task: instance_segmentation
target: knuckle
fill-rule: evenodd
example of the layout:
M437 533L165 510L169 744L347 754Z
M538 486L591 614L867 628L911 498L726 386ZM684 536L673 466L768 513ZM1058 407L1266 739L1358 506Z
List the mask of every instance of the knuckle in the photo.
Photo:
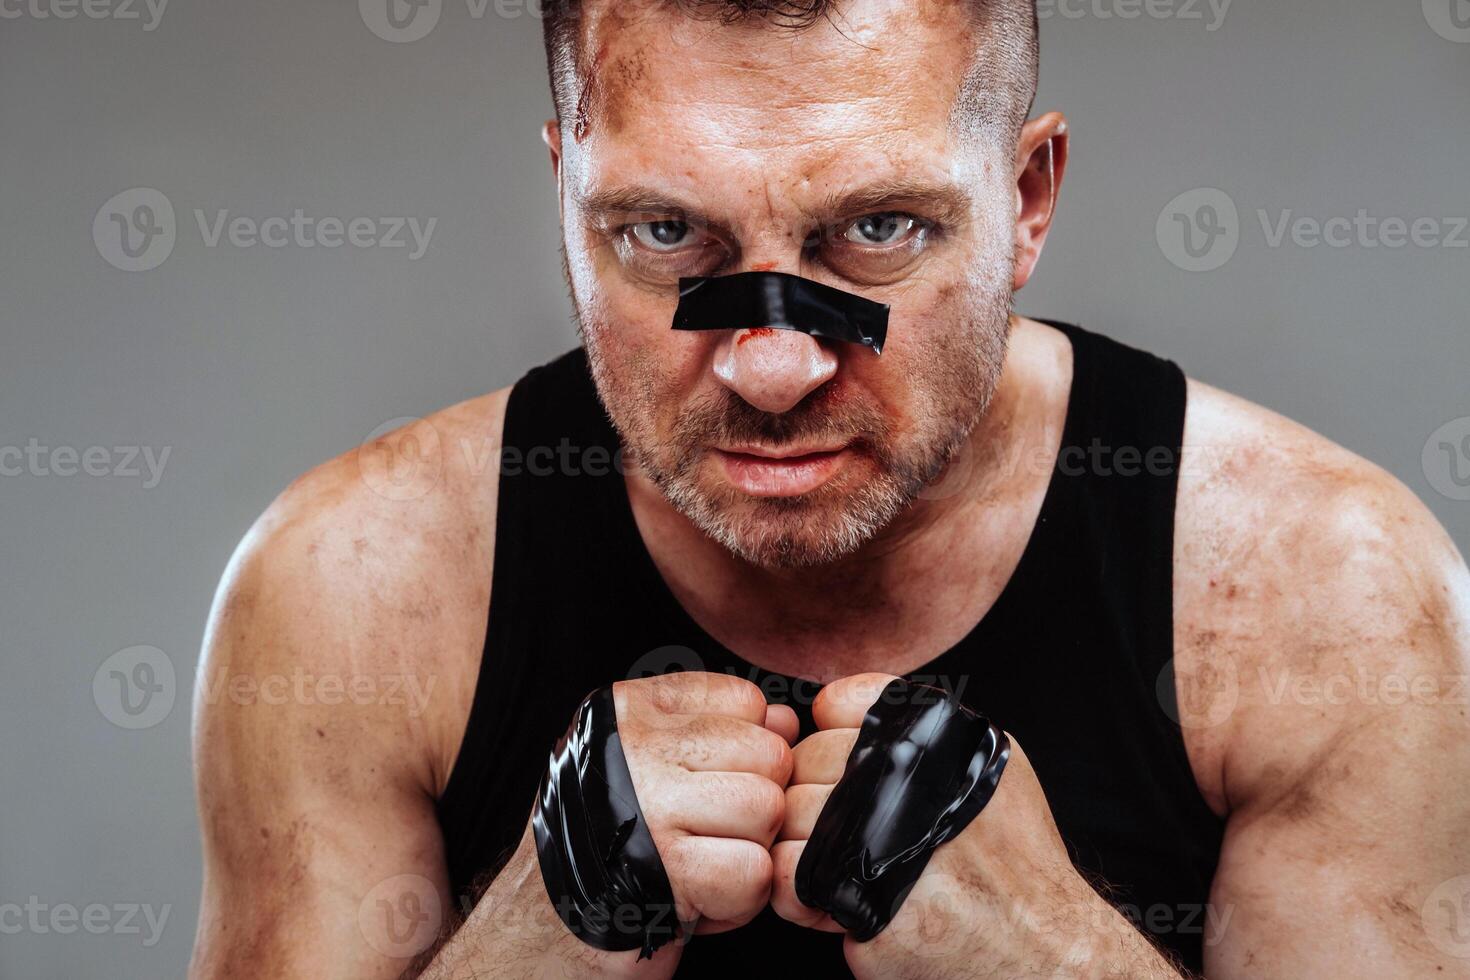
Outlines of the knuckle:
M776 756L775 761L775 772L778 782L783 786L790 781L795 769L795 758L791 746L781 737L772 733L772 739Z
M656 833L654 839L667 876L677 892L682 893L698 886L697 868L699 864L693 860L692 851L688 844L688 839L680 836Z
M786 796L784 791L773 782L758 777L749 784L747 806L750 813L759 820L766 829L773 833L783 825L786 806Z
M689 765L696 766L707 764L713 759L715 752L713 743L718 737L717 725L714 720L706 716L691 716L676 728L668 731L664 743L664 752L670 760Z
M669 714L678 712L682 704L682 693L685 683L682 673L659 675L632 682L645 685L644 690L651 708L660 713Z
M765 729L759 729L754 751L758 753L758 759L763 764L763 768L775 782L783 786L788 782L795 767L795 760L791 748L782 737Z
M743 846L733 849L728 859L730 873L733 879L749 886L754 890L767 887L771 881L773 867L770 854L763 846L750 842L740 842Z
M721 679L718 693L723 702L733 709L752 712L758 709L764 711L766 700L762 690L749 680L728 675L718 675Z

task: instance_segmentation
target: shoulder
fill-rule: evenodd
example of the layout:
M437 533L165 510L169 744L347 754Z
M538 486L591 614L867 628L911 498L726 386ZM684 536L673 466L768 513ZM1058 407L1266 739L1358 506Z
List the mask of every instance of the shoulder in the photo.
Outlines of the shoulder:
M490 593L501 432L509 388L456 405L384 434L302 475L273 502L244 537L222 579L210 617L196 698L197 731L243 739L320 741L324 750L373 750L391 744L408 770L400 774L437 794L447 777L474 691ZM286 702L268 716L252 709L271 697ZM252 746L231 745L230 751L250 751Z
M1463 689L1470 639L1470 575L1449 537L1421 501L1390 474L1295 422L1202 383L1190 381L1176 521L1175 642L1182 712L1186 712L1186 679L1208 680L1193 707L1202 714L1186 721L1186 742L1207 794L1219 809L1230 809L1250 798L1285 792L1348 729L1382 717L1387 724L1464 728Z

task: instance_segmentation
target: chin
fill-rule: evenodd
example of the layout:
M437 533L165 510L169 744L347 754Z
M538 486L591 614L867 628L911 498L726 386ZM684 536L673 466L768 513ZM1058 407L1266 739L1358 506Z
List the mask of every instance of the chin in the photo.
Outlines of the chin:
M669 499L696 527L740 559L758 567L776 569L814 567L833 563L856 553L890 524L913 498L881 479L857 487L828 485L810 494L781 498L754 498L732 491L727 485L719 488L674 485L668 488Z

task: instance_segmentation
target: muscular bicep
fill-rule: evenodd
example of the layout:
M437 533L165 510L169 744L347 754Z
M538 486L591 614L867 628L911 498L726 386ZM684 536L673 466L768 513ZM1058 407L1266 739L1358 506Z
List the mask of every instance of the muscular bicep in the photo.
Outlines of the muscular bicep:
M195 763L205 862L204 891L192 975L197 978L292 976L329 977L397 977L440 932L447 911L445 863L423 751L423 703L407 692L433 687L396 641L374 629L370 611L322 578L309 543L281 540L251 547L228 576L211 622L196 692Z
M321 751L284 737L261 743L228 730L239 722L217 717L242 711L238 706L204 708L198 758L200 803L205 851L204 891L194 975L208 978L241 976L394 977L435 937L442 922L446 888L440 841L429 801L375 778L373 762L347 751L328 760ZM324 750L335 739L316 735Z
M1195 464L1181 479L1176 534L1176 661L1187 744L1202 789L1229 821L1213 890L1205 956L1210 977L1465 976L1470 955L1470 900L1454 911L1464 922L1451 924L1440 902L1470 875L1470 697L1470 574L1449 537L1421 503L1393 477L1291 422L1192 382L1186 436Z
M1454 889L1453 879L1470 873L1470 793L1462 781L1470 756L1456 728L1436 718L1447 706L1424 705L1395 711L1365 710L1363 720L1309 766L1300 780L1274 799L1247 806L1232 815L1211 897L1211 927L1205 940L1208 977L1470 976L1470 936L1455 940L1456 931L1470 930L1470 917L1457 905L1452 914L1466 918L1458 924L1433 899ZM1470 894L1469 877L1454 899Z

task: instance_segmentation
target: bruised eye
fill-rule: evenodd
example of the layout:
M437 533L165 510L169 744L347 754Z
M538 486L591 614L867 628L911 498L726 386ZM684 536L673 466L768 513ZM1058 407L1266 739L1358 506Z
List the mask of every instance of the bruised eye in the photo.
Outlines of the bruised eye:
M885 212L865 216L854 221L843 233L842 237L847 241L858 245L875 246L886 246L902 243L922 228L921 222L909 215L897 212Z
M671 252L690 246L696 242L695 232L688 222L677 220L661 220L641 223L630 226L629 231L639 244L655 252Z

